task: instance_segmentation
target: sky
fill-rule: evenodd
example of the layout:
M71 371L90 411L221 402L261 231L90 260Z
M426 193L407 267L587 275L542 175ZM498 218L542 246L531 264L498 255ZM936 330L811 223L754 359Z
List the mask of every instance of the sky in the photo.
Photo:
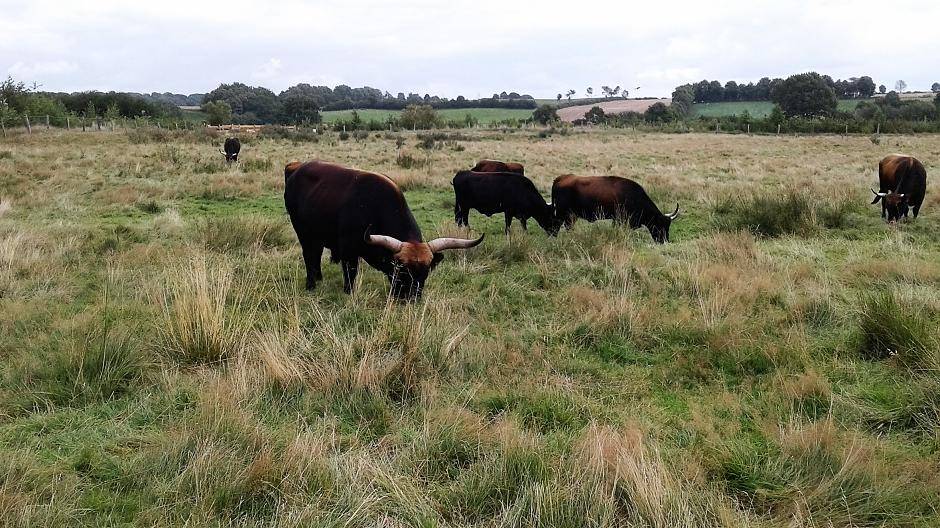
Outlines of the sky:
M940 79L940 3L935 0L849 1L648 1L538 2L526 0L334 0L320 1L170 0L143 2L119 0L0 0L0 74L51 91L111 91L205 93L222 83L241 82L280 91L295 84L370 86L386 91L475 98L506 90L549 98L573 88L580 97L590 85L597 95L602 85L627 87L632 97L669 96L675 86L704 79L750 81L813 70L839 78L866 75L891 88L898 79L906 80L909 90L926 90Z

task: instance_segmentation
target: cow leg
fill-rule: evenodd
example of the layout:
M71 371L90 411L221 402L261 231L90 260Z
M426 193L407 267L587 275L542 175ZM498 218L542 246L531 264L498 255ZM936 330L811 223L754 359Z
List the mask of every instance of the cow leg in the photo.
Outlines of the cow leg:
M512 218L511 214L507 212L507 213L504 214L505 218L505 229L504 234L509 235L510 234Z
M913 206L913 216L915 219L917 218L919 213L920 205L915 205L917 206Z
M358 257L354 257L353 259L346 259L341 262L343 272L344 286L344 293L351 294L353 290L358 271L359 261Z
M321 265L321 259L323 250L323 246L308 243L302 246L303 252L303 256L307 275L306 280L306 290L313 290L317 282L322 280Z
M463 225L463 213L461 208L459 202L455 202L454 211L455 222L458 227Z
M527 232L527 218L524 217L520 219L520 221L522 225L523 230Z

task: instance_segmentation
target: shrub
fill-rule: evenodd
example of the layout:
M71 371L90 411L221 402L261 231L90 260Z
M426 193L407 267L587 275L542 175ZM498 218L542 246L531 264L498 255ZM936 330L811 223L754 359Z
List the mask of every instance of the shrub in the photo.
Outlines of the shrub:
M777 237L785 235L807 235L814 231L815 227L813 210L806 194L791 191L785 195L763 195L749 198L727 199L718 203L714 210L717 225L720 229L733 231L748 230L756 235L768 237Z
M932 330L936 328L924 306L913 306L909 303L901 302L897 295L886 291L865 296L861 301L862 307L859 314L859 328L860 336L858 351L862 357L869 359L880 359L893 358L901 364L909 368L919 370L939 367L938 362L937 345Z
M409 169L426 167L430 162L428 158L418 158L406 153L399 156L396 160L396 165L402 168Z
M159 294L157 300L162 316L160 331L162 335L162 346L167 355L187 363L220 361L232 356L241 349L248 330L245 323L239 318L243 303L238 288L233 289L233 270L225 264L214 264L204 257L193 259L166 275L164 290Z

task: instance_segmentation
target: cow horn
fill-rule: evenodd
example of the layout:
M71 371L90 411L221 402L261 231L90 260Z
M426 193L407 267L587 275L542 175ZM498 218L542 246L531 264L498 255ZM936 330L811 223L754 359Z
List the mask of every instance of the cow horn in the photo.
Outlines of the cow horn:
M897 194L898 197L900 198L904 198L906 193L901 193Z
M877 196L882 198L886 197L889 193L880 193L873 190L875 189L871 189L871 192Z
M440 238L434 239L428 242L428 246L433 253L451 249L466 249L471 248L479 244L483 241L485 234L482 234L477 240L454 238Z
M222 156L227 156L227 155L221 148L219 150L220 154L224 155Z
M671 220L673 220L679 216L679 203L677 202L675 210L673 213L665 215L667 217Z
M366 240L367 244L383 247L396 254L401 248L403 244L401 241L393 237L384 235L367 235Z

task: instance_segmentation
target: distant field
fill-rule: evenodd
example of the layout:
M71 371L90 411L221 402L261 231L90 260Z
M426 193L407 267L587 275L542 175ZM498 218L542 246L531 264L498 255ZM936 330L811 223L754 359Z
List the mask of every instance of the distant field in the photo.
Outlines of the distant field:
M531 117L532 110L524 109L478 108L470 108L468 109L450 109L438 110L437 114L446 120L462 120L468 113L478 120L482 125L509 119L527 119ZM401 111L391 110L362 109L357 111L363 121L373 120L384 121L391 115L398 115ZM322 112L323 121L327 123L351 119L352 110L343 110L341 111L330 111Z
M739 115L746 111L753 117L767 117L771 112L773 107L773 103L768 101L750 101L744 102L701 103L693 105L693 117L719 117L735 115ZM838 101L838 109L844 111L850 111L855 109L856 105L865 99L848 99Z

